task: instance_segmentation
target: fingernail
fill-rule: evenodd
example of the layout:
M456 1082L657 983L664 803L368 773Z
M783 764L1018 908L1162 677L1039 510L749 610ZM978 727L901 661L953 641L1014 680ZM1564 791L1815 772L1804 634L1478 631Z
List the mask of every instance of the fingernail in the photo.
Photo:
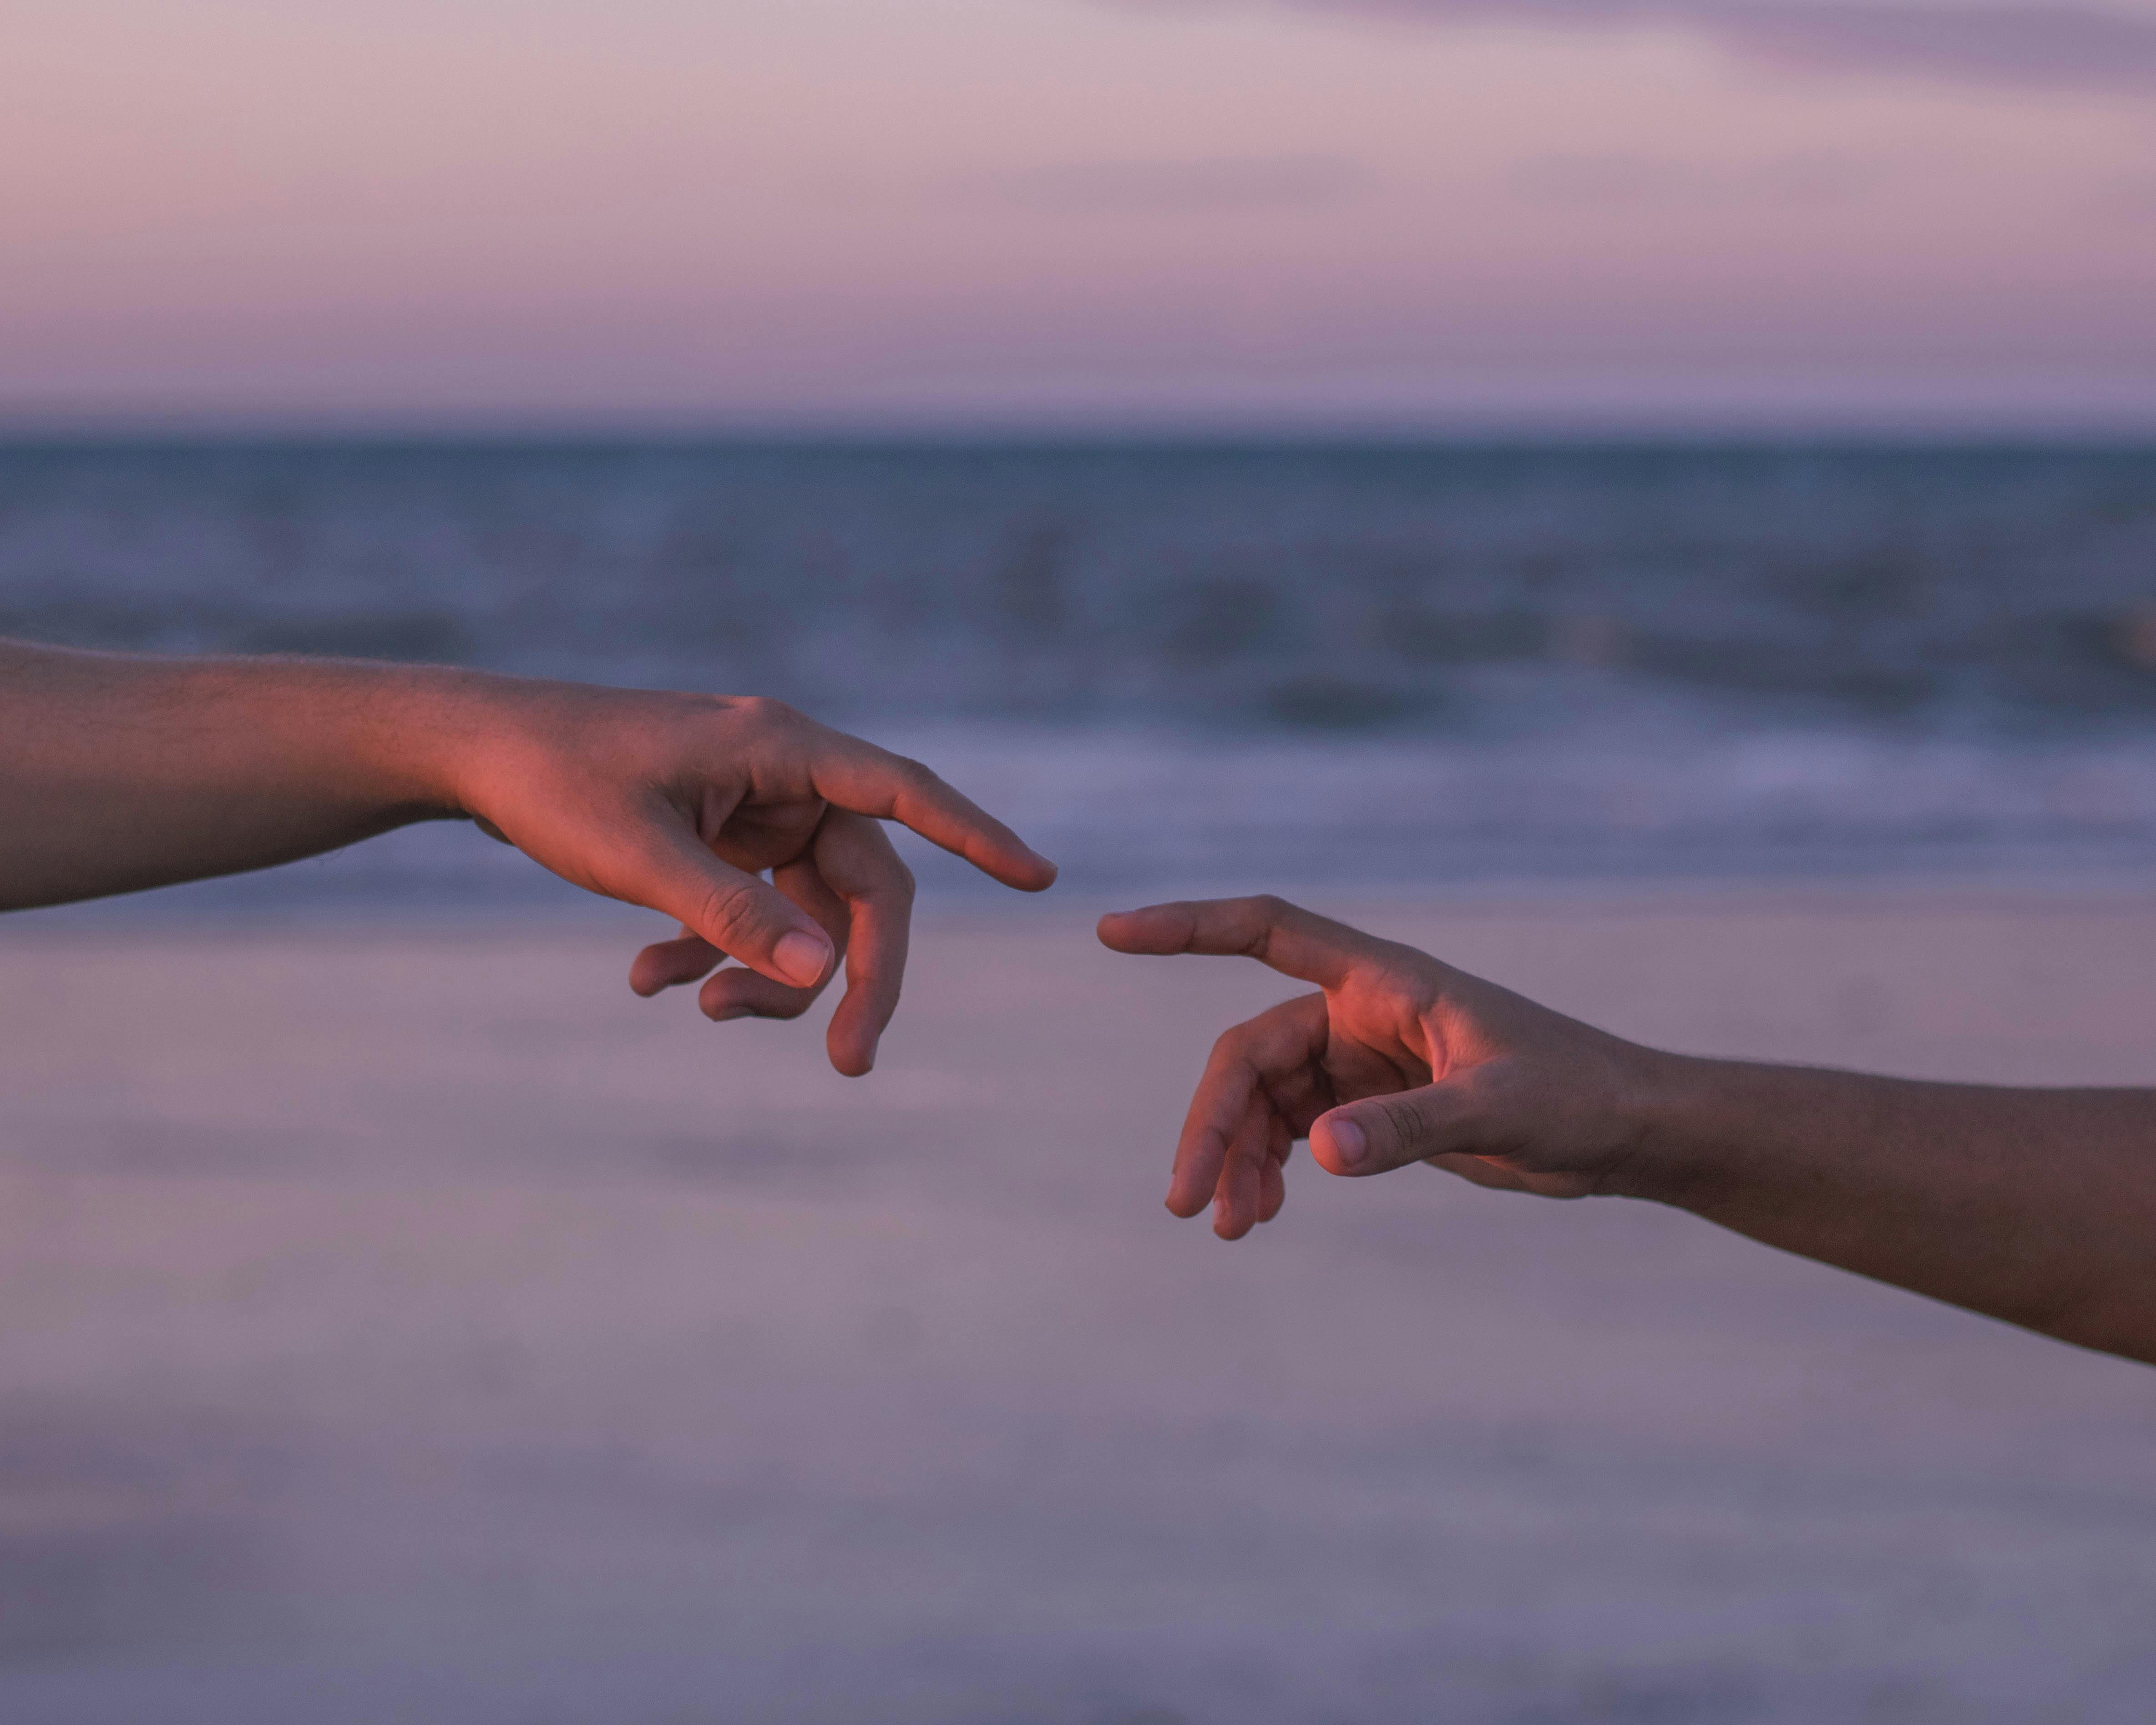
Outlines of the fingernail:
M777 968L797 986L810 987L820 981L831 959L831 948L826 942L804 932L794 932L783 936L774 947L773 957Z
M1367 1155L1367 1142L1362 1130L1351 1121L1336 1120L1330 1124L1328 1131L1337 1160L1342 1168L1353 1168L1360 1165Z

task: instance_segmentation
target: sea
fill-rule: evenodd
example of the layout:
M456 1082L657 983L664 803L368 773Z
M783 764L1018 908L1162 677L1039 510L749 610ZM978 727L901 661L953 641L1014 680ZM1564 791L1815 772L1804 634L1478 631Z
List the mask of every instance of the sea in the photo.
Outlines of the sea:
M1711 881L2145 881L2156 861L2156 446L1610 443L550 442L77 442L0 445L0 634L102 649L353 655L636 685L766 694L929 762L1062 863L1065 891L1104 896L1240 891L1389 893ZM275 873L157 896L162 906L234 912L567 911L576 895L462 827L436 826ZM984 901L995 890L915 847L931 895Z

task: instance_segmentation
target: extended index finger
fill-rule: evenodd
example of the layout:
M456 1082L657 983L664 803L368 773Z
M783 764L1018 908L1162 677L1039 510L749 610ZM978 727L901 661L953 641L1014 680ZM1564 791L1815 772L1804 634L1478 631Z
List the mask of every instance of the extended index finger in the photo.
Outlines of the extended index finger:
M1040 891L1055 883L1057 866L921 763L892 753L858 738L834 732L812 765L811 779L819 795L838 808L881 819L896 820L943 849L957 855L1003 883L1021 891Z
M1380 943L1360 931L1312 913L1275 896L1247 898L1172 902L1103 916L1098 927L1099 939L1113 950L1132 954L1195 954L1250 957L1287 976L1330 989L1342 983L1355 963L1372 957Z

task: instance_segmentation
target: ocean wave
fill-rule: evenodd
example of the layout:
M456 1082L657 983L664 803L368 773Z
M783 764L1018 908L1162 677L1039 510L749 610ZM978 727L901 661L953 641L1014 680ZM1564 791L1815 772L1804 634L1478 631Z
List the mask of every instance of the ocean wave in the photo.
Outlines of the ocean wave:
M1103 891L1187 881L1347 885L1416 880L2146 867L2156 845L2156 452L2129 449L916 448L88 446L0 449L0 632L100 647L331 654L469 664L541 675L773 694L936 760ZM440 834L408 836L295 875L314 894L475 901L526 891L504 862Z

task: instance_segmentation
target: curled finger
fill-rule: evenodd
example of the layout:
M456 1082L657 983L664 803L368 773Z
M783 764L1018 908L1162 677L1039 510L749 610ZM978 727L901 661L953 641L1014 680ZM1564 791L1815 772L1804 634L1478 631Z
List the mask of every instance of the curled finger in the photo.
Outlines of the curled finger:
M1312 1070L1324 1048L1327 1025L1324 996L1314 994L1283 1003L1221 1035L1214 1046L1192 1099L1178 1142L1167 1206L1179 1217L1195 1217L1215 1195L1233 1137L1260 1086L1275 1095L1309 1089Z
M678 937L646 946L633 961L629 978L633 992L647 999L667 988L699 979L726 959L726 954L685 926Z
M1276 1111L1270 1116L1270 1139L1260 1173L1260 1190L1258 1220L1268 1224L1279 1214L1285 1203L1285 1163L1292 1150L1292 1134L1288 1122Z
M826 814L811 851L817 873L845 919L843 944L847 986L828 1030L827 1045L833 1067L845 1076L861 1076L872 1070L880 1038L899 1003L908 952L915 881L880 822L836 808Z
M715 1023L748 1017L779 1019L798 1019L813 1005L836 973L831 968L814 986L794 987L742 967L730 966L712 975L700 992L699 1006ZM778 892L808 915L825 932L836 953L844 956L847 948L848 920L845 905L822 880L811 858L803 858L773 870L772 884Z
M1261 1091L1254 1091L1242 1118L1229 1139L1216 1189L1214 1229L1217 1235L1228 1241L1240 1239L1262 1219L1264 1176L1267 1169L1278 1173L1270 1153L1274 1115Z

